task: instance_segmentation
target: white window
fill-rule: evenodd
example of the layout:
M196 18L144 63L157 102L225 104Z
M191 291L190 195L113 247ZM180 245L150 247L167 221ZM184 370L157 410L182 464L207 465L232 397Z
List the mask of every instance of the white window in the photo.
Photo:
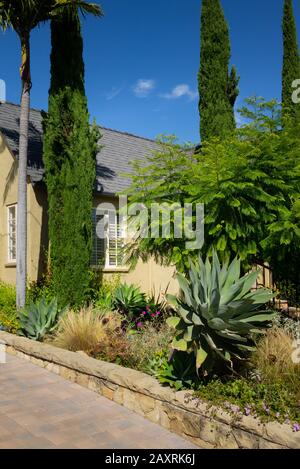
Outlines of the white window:
M101 210L93 209L92 219L93 221L93 247L91 263L93 267L102 267L108 269L118 268L123 266L123 257L122 250L123 246L122 229L120 225L119 216L115 211L109 210ZM104 228L99 230L100 224ZM99 236L101 231L103 231L103 235Z
M16 230L17 226L17 205L12 205L8 207L8 262L16 262L16 258L17 238L17 234Z

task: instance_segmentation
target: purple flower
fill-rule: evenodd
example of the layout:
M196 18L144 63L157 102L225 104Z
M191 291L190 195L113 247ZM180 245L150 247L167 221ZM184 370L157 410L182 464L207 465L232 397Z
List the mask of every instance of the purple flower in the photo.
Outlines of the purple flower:
M238 413L240 411L240 407L235 405L231 405L230 408L231 411L235 413Z
M137 325L138 328L142 328L143 327L143 323L142 322L138 322Z
M251 410L250 406L246 406L245 409L245 415L248 416L251 414Z
M266 403L263 403L262 406L264 411L268 414L270 414L270 410L268 406L267 407Z
M160 314L161 316L161 312L159 310L156 314L159 316Z
M300 430L300 424L299 423L295 423L293 426L293 431L295 432L299 432Z
M147 312L145 311L141 314L146 315L147 315Z

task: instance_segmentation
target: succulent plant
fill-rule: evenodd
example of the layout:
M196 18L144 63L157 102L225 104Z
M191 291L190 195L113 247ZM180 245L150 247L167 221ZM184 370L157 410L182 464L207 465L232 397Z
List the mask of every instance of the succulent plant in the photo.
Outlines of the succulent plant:
M127 315L131 318L140 314L141 314L147 303L146 295L143 293L136 287L132 285L122 284L117 289L114 296L113 305L119 312Z
M19 313L19 319L20 327L19 334L27 337L33 340L40 341L48 334L52 333L56 328L59 318L63 315L67 308L61 309L58 308L57 299L53 299L49 304L43 299L36 303L31 303L24 308Z
M237 257L231 264L225 263L221 266L217 255L214 251L212 264L208 256L204 264L200 255L197 264L191 262L189 273L185 276L179 273L177 277L182 293L182 298L177 298L168 294L168 299L173 305L178 316L167 319L169 325L176 328L177 333L172 345L175 350L186 352L194 351L196 358L196 366L197 372L207 376L221 360L232 368L236 360L244 359L250 351L255 350L255 343L252 336L256 333L262 333L264 329L271 327L274 316L273 312L266 310L265 305L275 296L271 291L263 288L251 291L260 272L255 271L247 274L241 278L241 263Z

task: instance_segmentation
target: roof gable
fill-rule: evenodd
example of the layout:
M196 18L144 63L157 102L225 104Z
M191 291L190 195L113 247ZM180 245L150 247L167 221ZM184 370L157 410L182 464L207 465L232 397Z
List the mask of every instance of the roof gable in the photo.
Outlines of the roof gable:
M97 156L97 166L96 170L97 178L97 191L106 194L115 194L127 188L130 184L130 177L124 178L121 173L132 173L130 161L138 159L143 159L157 148L157 144L151 140L125 133L101 127L99 127L102 137L99 142L101 149ZM28 174L33 182L42 181L44 172L42 157L43 146L42 139L43 134L42 123L42 115L40 110L30 109L28 159ZM19 135L20 106L9 103L0 103L0 130L5 137L12 152L18 157Z

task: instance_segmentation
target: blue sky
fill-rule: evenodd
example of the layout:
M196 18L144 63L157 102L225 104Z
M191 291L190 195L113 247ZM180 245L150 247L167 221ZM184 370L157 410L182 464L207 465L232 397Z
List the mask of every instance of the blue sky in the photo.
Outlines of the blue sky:
M91 118L95 118L100 125L152 138L160 134L176 134L181 141L199 142L199 123L197 89L197 77L200 53L200 0L101 0L101 4L105 13L104 19L87 18L82 25L85 43L86 87ZM236 65L241 78L238 105L247 97L256 94L267 98L280 97L281 91L282 43L281 27L283 0L221 0L230 29L232 48L232 63ZM32 74L33 80L32 107L47 109L49 81L49 57L50 49L49 26L45 25L32 33ZM7 32L0 36L1 65L0 78L7 82L7 100L18 103L20 96L20 86L18 72L21 51L14 32ZM294 4L299 33L300 29L300 5L298 1Z

